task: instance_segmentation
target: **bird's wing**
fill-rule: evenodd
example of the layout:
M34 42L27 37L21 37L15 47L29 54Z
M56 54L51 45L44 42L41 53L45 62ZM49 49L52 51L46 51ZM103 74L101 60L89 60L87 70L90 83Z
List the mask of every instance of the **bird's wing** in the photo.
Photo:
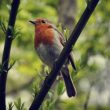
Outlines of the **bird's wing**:
M63 35L60 31L58 31L56 27L53 27L59 34L60 35L59 38L62 45L65 46L66 41ZM71 52L68 57L69 61L70 61L72 66L75 71L76 71L76 67L74 62L74 58L73 57L72 52Z
M55 31L57 31L58 32L60 36L59 37L60 41L63 46L65 45L66 41L62 33L59 31L58 30L56 27L53 27Z

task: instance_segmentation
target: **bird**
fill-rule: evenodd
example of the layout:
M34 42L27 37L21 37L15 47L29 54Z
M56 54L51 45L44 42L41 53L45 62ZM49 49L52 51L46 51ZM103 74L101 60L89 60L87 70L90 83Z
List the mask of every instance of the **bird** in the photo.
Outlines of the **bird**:
M28 22L30 22L34 25L35 29L34 45L35 49L35 50L37 53L42 62L46 64L46 65L52 69L55 61L57 60L60 55L60 54L63 49L65 45L66 40L65 39L63 33L60 32L57 28L52 22L45 18L36 18L35 20L31 20ZM70 76L68 66L68 65L70 61L72 65L75 70L76 70L76 65L75 67L74 61L72 57L71 53L70 53L67 59L63 65L59 73L63 77L65 84L68 97L72 97L76 96L76 89L73 82L72 81L71 77Z

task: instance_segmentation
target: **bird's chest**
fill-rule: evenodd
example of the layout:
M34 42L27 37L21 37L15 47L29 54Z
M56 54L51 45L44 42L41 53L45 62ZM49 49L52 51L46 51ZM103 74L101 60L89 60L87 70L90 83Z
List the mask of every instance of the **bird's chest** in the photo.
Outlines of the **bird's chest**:
M37 30L35 38L35 48L37 52L37 53L42 61L49 66L52 67L54 62L58 57L60 54L63 47L60 42L58 38L58 33L56 33L51 29L46 29L45 31L41 30Z
M42 61L49 66L52 67L54 62L58 57L59 56L61 51L59 51L61 50L57 48L57 46L48 45L46 44L40 43L38 47L37 46L36 51Z
M54 36L53 38L54 34L53 31L48 29L37 29L36 32L35 36L35 40L34 44L35 42L35 47L39 47L40 44L45 44L43 45L50 44L50 46L53 42Z

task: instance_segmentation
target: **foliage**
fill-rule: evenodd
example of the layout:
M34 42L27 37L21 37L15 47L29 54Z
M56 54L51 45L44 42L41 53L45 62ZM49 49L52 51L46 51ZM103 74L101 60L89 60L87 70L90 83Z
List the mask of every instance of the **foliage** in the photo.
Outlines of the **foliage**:
M105 63L110 61L110 41L109 37L110 33L110 4L109 0L100 0L100 2L81 35L81 36L73 49L74 56L77 67L77 73L76 75L70 65L71 76L76 86L78 94L76 98L68 99L65 95L65 88L62 80L57 83L48 94L47 98L40 109L43 110L59 110L57 109L64 110L82 110L85 103L87 94L91 86L92 82L96 81L96 83L91 90L96 93L100 88L100 92L106 94L103 87L97 86L98 83L103 79L102 75L108 70L107 68L109 64ZM57 6L60 2L57 0L53 2L53 0L21 0L20 8L18 14L16 23L16 27L13 31L13 36L18 36L14 40L12 48L11 55L10 65L14 65L11 69L9 75L7 86L7 93L16 88L16 89L20 86L26 82L28 82L31 78L36 77L35 82L30 84L26 89L19 90L19 94L15 92L11 97L16 96L16 99L20 95L23 100L27 100L26 96L27 97L32 94L32 87L34 96L38 93L46 74L47 67L45 67L39 59L35 52L33 39L34 35L34 27L27 22L31 19L34 19L38 17L43 17L47 18L57 25L57 22L59 18L57 11ZM1 59L5 35L7 24L7 20L8 20L11 2L13 0L1 0L0 3L0 61ZM103 110L109 110L109 105L107 102L105 105L100 102L98 102L101 98L97 96L99 100L95 100L96 104L91 102L93 98L91 98L89 105L89 110L96 110L100 108ZM8 103L8 110L12 110L14 106L17 110L26 110L24 106L25 106L26 102L22 103L20 98L14 103ZM76 2L78 6L76 16L75 18L77 22L83 11L86 6L85 0L80 0ZM60 25L59 28L64 34L67 40L70 33L68 29L62 30ZM27 99L30 105L33 97ZM23 90L27 96L21 95ZM103 94L97 93L101 96ZM13 61L16 61L15 65ZM2 68L0 65L0 71ZM11 100L8 101L11 102Z
M13 104L11 101L8 106L9 106L8 109L8 110L12 110L14 105Z
M18 98L14 103L10 102L8 105L8 107L9 105L8 110L13 110L13 108L16 108L16 110L27 110L24 106L24 104L21 100L21 98Z
M17 110L26 110L25 106L24 108L24 103L21 102L21 98L18 98L18 99L14 104Z

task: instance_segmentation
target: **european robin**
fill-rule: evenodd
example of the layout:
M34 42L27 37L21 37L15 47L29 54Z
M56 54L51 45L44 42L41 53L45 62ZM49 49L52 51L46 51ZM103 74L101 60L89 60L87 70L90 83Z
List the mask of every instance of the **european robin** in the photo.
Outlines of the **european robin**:
M55 61L56 61L60 54L64 46L65 42L65 40L63 34L57 29L53 23L46 19L42 18L38 18L34 21L30 21L33 25L34 23L35 29L35 34L34 43L35 49L38 55L43 62L51 68L52 68ZM60 73L63 77L65 84L68 96L71 97L76 95L76 90L71 79L69 72L68 65L71 60L71 64L73 65L74 69L76 69L74 64L74 60L73 62L72 59L71 53L68 57L67 61L65 63L62 67L60 71Z

